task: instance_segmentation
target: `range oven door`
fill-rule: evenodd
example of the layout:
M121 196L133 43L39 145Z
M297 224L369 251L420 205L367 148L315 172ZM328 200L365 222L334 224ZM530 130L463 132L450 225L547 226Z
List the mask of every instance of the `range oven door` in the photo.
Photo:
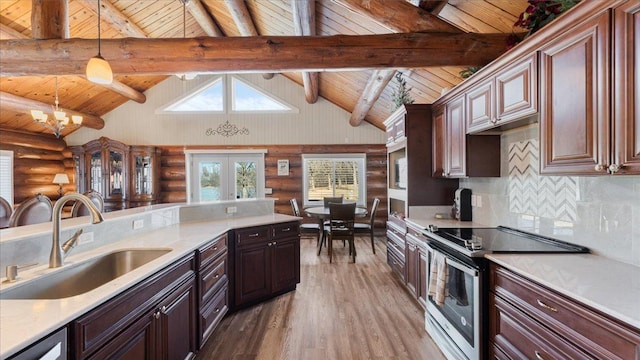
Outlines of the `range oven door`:
M480 359L481 343L480 333L481 325L481 309L480 305L481 297L480 269L467 264L440 250L431 244L428 248L428 274L431 275L431 265L434 254L439 253L445 255L448 273L448 281L446 285L446 293L444 302L441 306L436 303L432 296L428 296L426 315L426 329L448 358Z

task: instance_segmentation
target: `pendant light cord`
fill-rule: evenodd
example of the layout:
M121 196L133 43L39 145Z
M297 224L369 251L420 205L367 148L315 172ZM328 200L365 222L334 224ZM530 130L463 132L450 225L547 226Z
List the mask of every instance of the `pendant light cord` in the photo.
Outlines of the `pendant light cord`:
M101 18L100 11L101 5L100 0L98 0L98 7L97 11L98 17L98 56L101 57Z

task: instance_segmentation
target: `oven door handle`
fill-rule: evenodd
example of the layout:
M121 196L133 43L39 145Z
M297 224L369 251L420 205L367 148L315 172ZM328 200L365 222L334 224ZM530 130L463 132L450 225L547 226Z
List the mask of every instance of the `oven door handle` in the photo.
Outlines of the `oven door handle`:
M446 257L447 261L447 265L449 265L473 277L477 277L479 276L479 272L478 271L460 263L454 259L454 258L447 254L443 252L439 251L429 246L429 251L433 253L437 252L442 255Z

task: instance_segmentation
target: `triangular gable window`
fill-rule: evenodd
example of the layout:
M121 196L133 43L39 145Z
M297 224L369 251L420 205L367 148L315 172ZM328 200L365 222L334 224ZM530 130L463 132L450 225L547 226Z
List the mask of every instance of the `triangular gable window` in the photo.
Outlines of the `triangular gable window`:
M236 77L232 77L231 87L232 85L232 112L297 112L297 110L287 104L283 101L275 98Z
M224 83L220 77L214 81L206 85L192 93L170 104L163 109L162 112L169 112L173 113L177 112L194 113L199 113L224 112Z

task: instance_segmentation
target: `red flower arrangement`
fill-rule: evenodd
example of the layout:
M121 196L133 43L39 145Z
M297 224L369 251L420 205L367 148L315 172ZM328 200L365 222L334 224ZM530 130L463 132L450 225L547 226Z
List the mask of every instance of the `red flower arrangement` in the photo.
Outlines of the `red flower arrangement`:
M521 13L518 19L514 24L514 26L521 27L530 30L525 36L526 37L534 33L549 23L562 13L577 4L580 0L528 0L529 5L523 13ZM524 39L513 33L512 33L507 40L507 49L511 48Z

